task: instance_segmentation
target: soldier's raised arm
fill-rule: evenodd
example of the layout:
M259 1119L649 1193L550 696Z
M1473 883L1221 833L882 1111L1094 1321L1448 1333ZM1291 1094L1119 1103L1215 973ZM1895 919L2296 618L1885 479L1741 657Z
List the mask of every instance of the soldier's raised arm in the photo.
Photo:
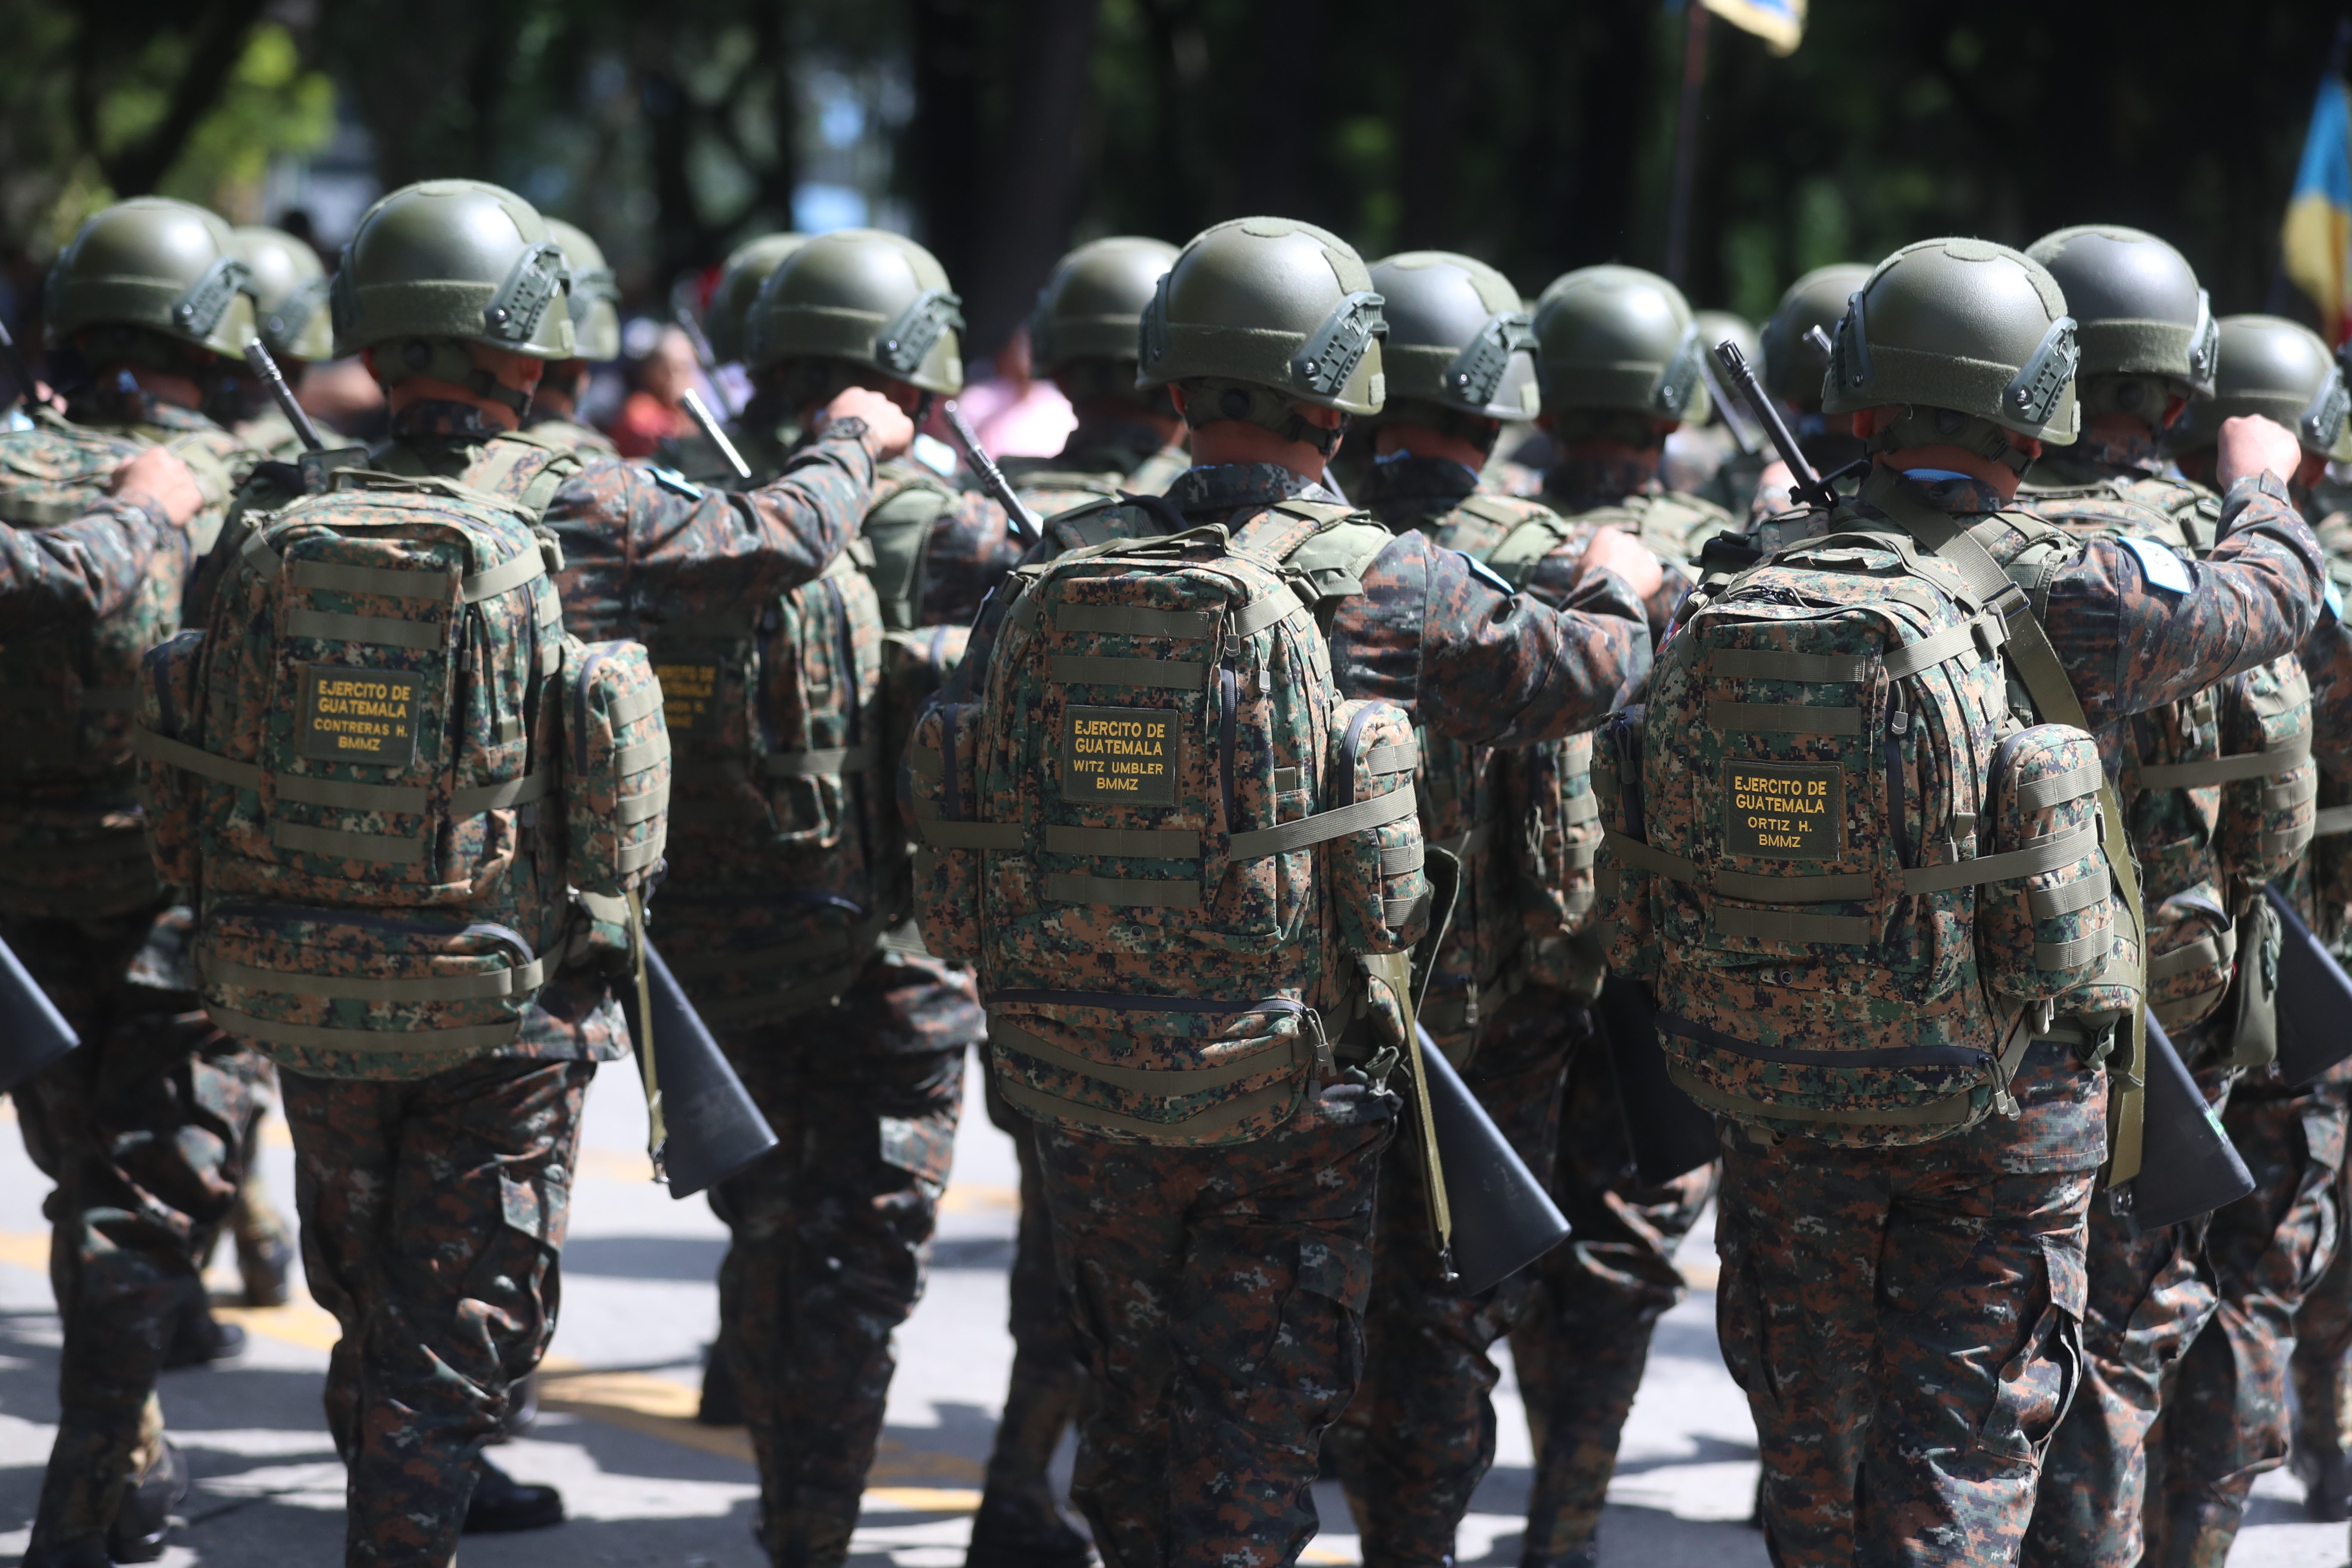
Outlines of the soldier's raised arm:
M188 466L165 448L154 447L118 468L113 492L70 523L48 529L0 528L0 630L18 632L118 614L160 571L175 582L184 574L194 551L187 524L204 506L204 498Z
M856 533L868 508L876 467L907 450L914 431L907 415L878 393L854 387L839 393L827 405L814 438L772 481L756 489L736 492L701 487L665 470L614 460L594 462L563 484L543 516L562 544L566 564L558 577L567 611L583 635L628 636L645 615L656 618L761 607L822 574Z

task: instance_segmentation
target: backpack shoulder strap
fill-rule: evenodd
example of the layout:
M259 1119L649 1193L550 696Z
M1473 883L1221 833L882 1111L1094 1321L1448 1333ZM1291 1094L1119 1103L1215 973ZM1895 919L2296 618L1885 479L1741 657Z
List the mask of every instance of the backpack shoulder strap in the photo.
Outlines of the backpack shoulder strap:
M1362 594L1362 575L1380 554L1396 541L1397 536L1366 514L1349 508L1314 503L1313 512L1328 520L1317 531L1289 544L1276 558L1285 574L1306 584L1306 592L1317 602ZM1300 507L1302 503L1286 502L1278 510Z
M548 507L563 483L584 466L577 451L520 432L510 432L489 442L462 477L464 485L499 499L501 505L521 507L535 521Z

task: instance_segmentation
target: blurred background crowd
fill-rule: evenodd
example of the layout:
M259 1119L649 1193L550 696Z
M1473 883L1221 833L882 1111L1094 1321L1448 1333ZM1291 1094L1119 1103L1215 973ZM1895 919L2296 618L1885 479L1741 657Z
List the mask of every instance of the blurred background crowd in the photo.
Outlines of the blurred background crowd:
M678 394L708 375L689 328L730 248L759 233L871 225L912 234L941 258L963 299L976 385L964 406L1000 450L1052 453L1069 426L1057 392L1029 381L1020 324L1055 258L1100 233L1184 237L1240 212L1280 212L1330 226L1369 255L1434 246L1479 255L1525 284L1609 259L1666 272L1696 303L1761 320L1790 279L1820 264L1875 258L1924 233L1971 233L2011 244L2086 218L2147 227L2177 244L2211 291L2214 310L2295 314L2337 337L2336 302L2296 288L2281 231L2339 23L2325 5L1875 5L1795 0L1483 0L1440 25L1412 0L0 0L0 313L21 343L37 343L41 279L54 248L107 201L157 191L308 238L328 263L375 195L422 176L470 175L502 183L598 238L616 272L627 321L623 359L598 371L583 411L634 456L678 427ZM375 388L353 367L317 367L303 397L346 435L369 436Z

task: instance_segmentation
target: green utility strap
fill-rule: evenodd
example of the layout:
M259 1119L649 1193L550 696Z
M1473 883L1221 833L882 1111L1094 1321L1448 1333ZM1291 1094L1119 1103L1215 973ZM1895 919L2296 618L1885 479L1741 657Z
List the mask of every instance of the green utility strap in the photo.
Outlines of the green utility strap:
M1415 789L1408 784L1389 793L1269 828L1231 835L1229 854L1233 859L1246 859L1295 851L1360 831L1405 820L1418 814Z
M1413 1001L1409 952L1358 957L1367 975L1382 983L1393 995L1402 1017L1424 1155L1423 1169L1433 1234L1437 1241L1442 1279L1450 1285L1458 1278L1451 1256L1452 1220L1432 1101L1429 1094L1426 1064Z
M1311 1058L1311 1048L1303 1032L1234 1060L1197 1068L1138 1068L1100 1062L1064 1050L1015 1024L992 1019L989 1031L991 1040L1053 1068L1130 1089L1166 1095L1187 1095L1223 1086L1270 1070L1297 1068Z

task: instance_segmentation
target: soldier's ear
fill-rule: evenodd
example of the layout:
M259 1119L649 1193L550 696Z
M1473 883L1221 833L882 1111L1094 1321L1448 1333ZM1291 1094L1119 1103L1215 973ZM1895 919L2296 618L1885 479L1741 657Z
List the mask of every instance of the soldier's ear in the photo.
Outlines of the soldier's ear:
M1179 416L1183 416L1188 399L1184 388L1171 384L1164 389L1170 397Z

